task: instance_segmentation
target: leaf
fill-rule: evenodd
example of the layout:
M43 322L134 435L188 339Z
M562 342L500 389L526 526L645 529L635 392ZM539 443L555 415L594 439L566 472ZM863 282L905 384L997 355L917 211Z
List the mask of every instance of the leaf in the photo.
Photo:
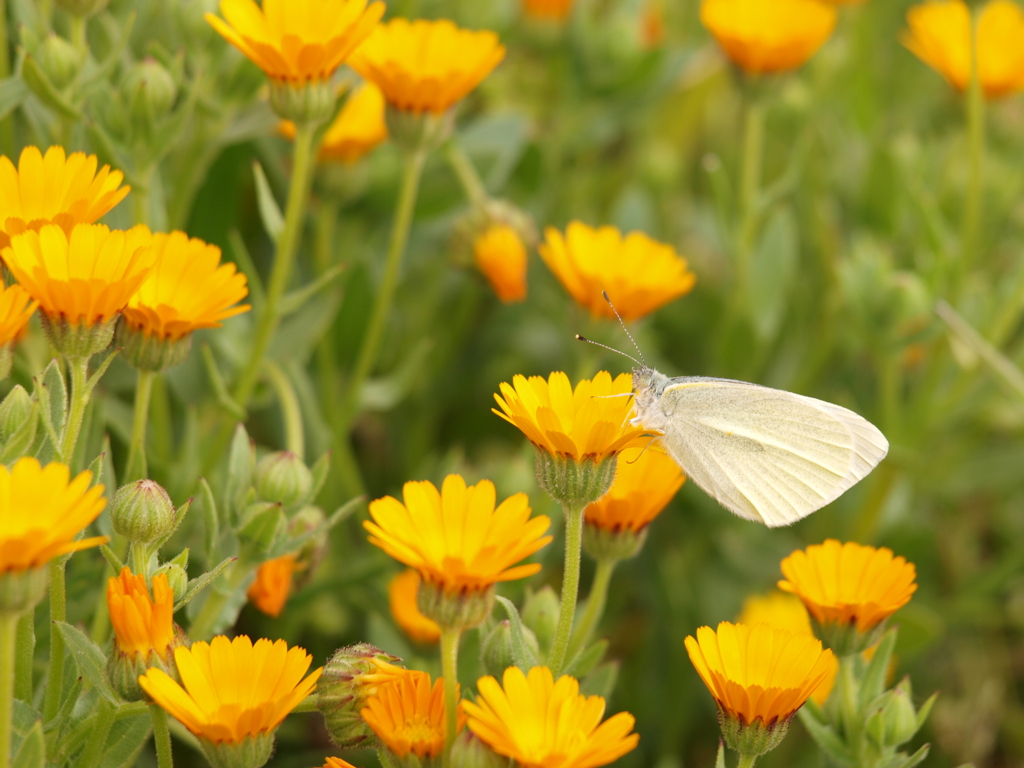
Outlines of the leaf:
M82 119L82 114L54 85L39 65L31 55L26 55L23 60L22 75L27 85L45 105L62 116L76 121Z
M12 768L43 768L45 761L45 743L41 721L37 720L22 742L12 761Z
M284 217L270 187L261 165L257 162L253 162L253 169L256 185L258 209L265 230L272 240L276 243L284 229L285 225Z
M343 264L338 264L325 272L315 280L305 286L287 294L281 299L280 311L281 317L287 317L302 308L310 298L328 286L343 273L347 265Z
M854 762L843 740L839 737L831 726L824 725L801 709L797 713L801 721L819 747L830 758L841 766L853 766Z
M607 640L602 639L592 644L587 648L581 650L567 666L564 673L569 674L577 678L582 678L589 674L601 661L607 651L609 644Z
M0 120L4 119L15 109L20 106L30 91L24 80L19 76L15 75L7 78L0 82Z
M229 451L228 464L228 474L225 492L225 506L231 520L238 520L245 500L253 484L253 477L255 470L255 448L250 437L241 423L237 425Z
M329 473L331 455L329 451L323 454L311 468L312 482L309 498L310 501L315 500L323 487Z
M1024 399L1024 372L999 350L991 344L972 327L945 301L941 300L936 304L935 312L948 327L953 337L985 362L1000 379Z
M214 560L219 549L220 529L219 513L213 493L206 479L200 477L200 505L203 517L204 533L204 556L207 563Z
M239 421L245 419L245 410L231 396L217 366L212 350L208 344L203 344L201 350L206 370L219 404L226 410L231 417Z
M898 632L894 626L886 632L879 643L861 679L859 696L862 708L881 695L885 688L885 682Z
M726 768L725 751L724 743L720 738L718 749L716 756L715 768Z
M151 719L148 711L135 716L115 721L108 736L107 745L99 764L103 768L126 768L135 764L139 754L149 738L151 730Z
M504 607L509 619L511 634L511 647L516 666L525 672L538 665L538 660L526 642L522 621L514 604L509 599L497 595L496 600Z
M925 702L918 711L916 719L916 729L920 730L927 720L938 696L938 692L934 692Z
M901 762L896 765L896 768L912 768L922 762L927 756L930 750L930 744L925 744L914 753Z
M175 604L173 609L175 612L186 605L215 580L227 566L239 558L232 556L226 558L211 570L189 581L184 596Z
M86 385L87 392L94 389L121 349L114 349L105 357L103 361L89 378Z
M228 240L233 252L235 261L240 270L246 275L250 302L253 308L253 313L257 316L261 315L266 299L262 279L257 269L250 253L241 235L237 229L232 228L228 234Z
M28 417L11 436L6 443L0 456L0 463L8 464L27 454L35 440L39 421L39 400L34 400Z
M124 567L124 563L120 560L116 554L108 545L105 544L100 546L100 551L116 574L120 574Z
M337 510L323 523L319 526L296 536L277 541L267 555L267 559L273 559L295 551L322 534L325 533L352 514L365 501L364 497L355 497Z
M105 672L106 659L100 648L79 630L67 623L58 621L53 624L63 637L69 652L74 659L80 672L97 691L101 695L111 703L115 705L119 704L119 699L111 687Z
M788 207L780 207L769 221L752 255L749 278L749 309L755 330L762 340L772 340L780 328L789 299L789 289L796 270L798 255L797 227L792 213Z
M58 361L54 358L40 376L35 378L35 395L40 407L41 417L45 432L50 444L52 455L59 455L61 442L60 437L64 428L67 406L67 391L63 375Z
M619 661L610 661L601 665L580 682L580 692L584 695L597 695L607 700L613 692L619 672Z

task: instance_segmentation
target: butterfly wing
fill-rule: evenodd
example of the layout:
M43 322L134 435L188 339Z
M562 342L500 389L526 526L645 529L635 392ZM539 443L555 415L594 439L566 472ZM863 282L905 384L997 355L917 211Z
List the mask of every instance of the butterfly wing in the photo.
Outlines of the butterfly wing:
M675 380L664 391L659 402L668 422L661 442L692 480L729 510L742 517L762 522L771 527L788 525L827 505L863 478L888 454L888 442L879 430L862 417L842 407L819 400L743 382L717 379L688 378Z

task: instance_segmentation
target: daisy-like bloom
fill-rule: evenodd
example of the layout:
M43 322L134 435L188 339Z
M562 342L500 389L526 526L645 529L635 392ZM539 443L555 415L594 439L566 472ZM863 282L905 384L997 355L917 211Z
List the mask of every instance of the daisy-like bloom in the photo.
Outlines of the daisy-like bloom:
M701 19L705 27L713 34L728 57L737 65L751 74L771 73L791 70L801 66L831 37L838 16L835 7L816 0L702 0Z
M841 655L858 652L873 644L884 627L885 620L909 601L917 588L915 566L886 548L878 548L830 539L821 544L796 551L782 561L781 568L785 579L778 582L779 588L798 596L819 626L828 645Z
M379 86L390 105L405 112L443 114L470 93L503 60L506 50L495 33L488 31L471 31L459 28L449 20L430 21L396 18L378 27L351 58L350 65L364 77Z
M502 685L493 677L483 677L478 682L479 698L474 702L463 702L470 730L499 754L510 758L523 768L593 768L611 763L635 748L640 737L632 731L636 720L628 713L619 713L602 722L606 705L602 697L581 695L578 680L564 675L556 681L548 667L533 667L526 676L519 667L510 667L504 671Z
M527 251L520 236L514 228L506 224L496 224L485 230L476 240L473 247L475 263L487 279L498 298L505 303L523 302L527 295Z
M971 72L971 10L963 0L931 0L907 10L908 29L902 36L902 43L923 61L938 72L958 90L965 91L969 85ZM1024 89L1024 50L1019 44L1024 34L1024 10L1012 0L992 0L981 9L977 24L977 54L979 79L985 96L992 100Z
M523 7L526 14L531 17L559 21L568 17L572 10L574 4L574 0L523 0Z
M616 227L593 228L577 221L571 223L564 234L557 229L549 228L545 231L546 241L538 247L541 257L577 303L588 310L593 316L615 319L615 314L602 294L605 290L621 316L627 321L643 317L667 303L688 293L697 281L687 262L672 246L658 242L640 232L632 232L624 236Z
M284 640L272 641L260 638L254 645L246 635L230 639L218 635L211 643L197 642L190 649L183 647L175 648L174 657L184 688L160 669L151 669L139 679L140 685L155 702L176 718L198 738L208 760L217 768L231 764L232 755L242 749L266 757L255 765L264 765L272 750L274 732L289 713L314 690L322 669L317 669L305 676L313 659L301 647L288 648Z
M369 698L360 715L391 753L401 759L412 753L421 759L434 758L440 755L444 747L446 734L443 678L438 678L432 686L429 674L415 670L404 670L402 674ZM457 731L461 731L465 722L465 713L459 707Z
M422 614L417 602L421 578L415 569L409 568L395 576L389 584L389 603L392 616L400 628L413 640L420 643L431 644L439 641L441 632L437 623Z
M69 232L78 223L94 223L119 203L130 192L130 187L121 185L125 175L105 165L97 173L98 161L97 156L76 152L67 157L61 146L50 147L44 155L35 145L22 149L17 169L7 156L0 157L0 248L8 246L11 236L29 229L39 230L45 224L56 224Z
M262 612L273 617L279 616L285 605L291 591L293 575L296 569L297 561L295 553L287 555L261 563L254 579L247 592L248 599Z
M718 704L723 735L730 747L744 755L763 754L778 745L784 736L791 718L825 679L834 660L833 655L811 634L772 627L768 624L748 625L721 622L716 631L707 626L698 629L696 638L687 636L685 644L692 663Z
M379 88L372 83L366 83L351 94L337 117L326 131L320 146L319 155L321 160L353 164L389 137L385 119L385 99ZM296 132L295 123L283 121L279 129L287 138L294 139Z

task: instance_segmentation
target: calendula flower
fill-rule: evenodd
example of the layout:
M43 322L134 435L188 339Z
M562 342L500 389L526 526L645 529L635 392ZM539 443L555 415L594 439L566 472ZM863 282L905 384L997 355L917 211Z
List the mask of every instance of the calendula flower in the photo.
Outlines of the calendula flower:
M800 67L830 38L836 23L837 13L834 7L818 0L702 0L701 19L704 25L715 37L729 58L741 68L752 74L780 72Z
M505 303L522 302L527 296L527 252L520 236L514 228L506 224L496 224L486 229L476 240L473 247L475 263L487 279L498 298Z
M412 753L421 759L438 757L444 748L446 734L443 678L438 678L432 686L430 676L426 673L414 670L404 670L403 674L368 698L361 712L362 718L388 749L400 759ZM463 730L465 715L460 707L457 731Z
M0 346L9 345L18 339L24 331L28 322L38 305L21 286L16 284L6 287L0 278Z
M107 597L111 623L114 629L117 648L124 653L145 656L154 653L164 656L175 637L173 618L174 599L165 574L159 574L153 578L153 592L151 597L144 576L132 574L129 568L125 567L119 576L108 580Z
M562 676L556 682L548 667L533 667L526 676L519 667L510 667L504 671L502 685L493 677L483 677L478 682L479 697L476 702L464 701L462 706L468 717L468 728L497 753L510 758L523 768L593 768L611 763L636 748L640 736L632 732L636 720L628 713L619 713L602 722L606 704L602 697L581 695L578 680L569 676Z
M445 19L434 21L396 18L377 27L367 40L352 57L350 65L364 77L379 86L389 104L400 110L415 113L444 113L471 92L504 58L506 50L494 32L464 30Z
M120 186L125 176L119 171L112 171L106 164L97 173L98 157L78 152L66 156L63 147L51 146L44 156L38 147L29 146L22 149L17 170L7 156L0 157L0 247L7 247L10 236L32 229L39 230L44 224L56 224L69 232L78 223L94 223L117 205L131 191L129 186Z
M593 316L614 319L615 314L601 293L605 291L624 320L638 319L690 291L697 280L686 262L672 246L657 242L641 232L632 232L625 236L616 228L608 226L595 229L577 221L570 224L564 235L558 229L548 228L545 233L546 241L538 247L541 257L578 304L589 310Z
M952 85L960 91L966 90L970 82L971 68L971 10L963 0L931 0L907 10L908 29L902 36L902 43L923 61L938 72ZM1018 4L1009 0L991 0L980 9L977 25L977 55L979 80L984 93L990 100L1024 89L1024 52L1019 43L1024 33L1024 12Z
M319 155L321 160L353 164L389 137L385 119L385 99L379 88L372 83L365 83L350 95L338 115L325 132L320 146ZM286 137L294 139L296 132L295 123L283 121L279 129Z
M626 448L618 455L618 466L614 482L605 496L588 506L585 511L586 523L611 531L631 530L638 533L651 523L664 509L683 485L685 478L678 464L662 450L653 445L648 447L636 446Z
M414 641L427 644L439 642L441 631L437 623L422 614L418 607L417 600L421 579L419 573L412 567L394 576L389 585L389 601L391 614L398 626Z
M326 664L318 686L317 697L317 707L324 717L324 723L334 742L339 746L345 748L355 747L365 743L373 735L360 714L368 698L374 695L383 687L402 677L405 673L404 669L393 664L401 660L367 643L355 645L339 649Z
M296 555L288 554L281 557L261 563L247 593L249 600L262 612L273 617L279 616L285 605L291 590L293 575L296 569Z
M572 10L574 4L574 0L523 0L523 7L527 15L535 18L555 20L562 20L568 17Z

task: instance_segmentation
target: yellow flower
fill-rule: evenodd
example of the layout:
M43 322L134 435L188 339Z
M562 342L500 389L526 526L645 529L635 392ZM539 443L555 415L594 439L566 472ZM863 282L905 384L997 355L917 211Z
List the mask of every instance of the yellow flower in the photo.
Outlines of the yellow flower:
M546 230L546 242L539 247L541 257L577 303L590 311L593 316L614 319L614 313L601 293L605 291L624 320L640 318L690 291L696 280L687 263L672 246L660 243L640 232L632 232L625 236L616 228L607 226L595 229L577 221L568 226L565 235L553 227Z
M778 583L779 588L798 596L818 623L855 627L859 633L866 633L907 603L917 588L915 566L901 557L897 557L887 548L878 549L850 542L845 544L830 538L822 544L795 551L781 562L781 569L786 578Z
M588 506L585 511L585 520L590 524L606 530L616 532L624 530L641 531L659 515L683 485L685 478L677 463L662 450L654 446L632 446L625 449L619 454L615 479L610 489L602 498Z
M390 496L371 502L369 510L374 522L365 521L364 526L371 533L369 540L396 559L416 569L424 580L440 587L447 593L484 591L498 582L527 577L540 571L540 564L515 565L550 542L553 537L544 535L551 523L547 516L532 517L528 499L522 492L511 496L495 509L496 495L494 484L486 479L468 488L461 475L448 475L440 491L429 481L405 483L403 490L405 504Z
M505 224L498 224L490 227L480 235L474 244L474 253L475 263L487 279L498 298L504 303L523 302L527 295L527 251L519 235L513 227Z
M125 653L145 656L152 652L164 656L175 637L173 618L174 597L165 574L158 574L152 579L153 593L151 598L144 576L132 574L129 568L125 567L119 576L108 579L107 599L111 623L114 629L118 648Z
M966 90L970 81L971 59L971 10L962 0L931 0L907 10L908 29L903 36L902 43L923 61L937 71L952 85L960 91ZM1020 44L1024 31L1024 13L1020 6L1010 0L992 0L981 9L977 27L978 74L983 91L988 98L997 98L1024 89L1024 49Z
M443 749L445 742L445 716L443 678L438 678L432 687L430 676L426 673L414 670L404 670L402 674L367 699L366 707L361 710L361 716L388 749L398 757L403 758L412 753L421 759L437 757ZM465 715L460 706L457 731L461 731L465 721Z
M391 614L400 628L414 641L427 644L438 642L441 634L439 625L435 622L422 614L418 607L417 598L421 578L415 569L410 568L396 575L389 584L389 601Z
M752 74L779 72L800 67L829 39L837 22L836 8L816 0L703 0L701 8L701 21L715 37L729 58L741 68Z
M221 249L196 238L189 239L185 233L177 231L168 234L155 234L151 245L157 264L131 298L124 312L124 319L128 326L145 335L165 340L178 340L199 329L220 327L223 320L249 310L249 305L235 305L247 296L247 278L231 263L220 264Z
M388 138L388 127L384 119L384 95L374 83L364 83L345 100L345 105L328 128L320 145L320 159L352 164ZM288 139L295 139L295 124L289 120L283 120L279 129Z
M28 322L38 305L20 285L5 286L0 278L0 346L7 345L17 340L26 328Z
M519 667L509 667L503 674L503 686L493 677L483 677L478 682L479 697L475 702L463 701L470 730L499 754L510 758L523 768L596 768L613 762L636 747L640 736L632 732L636 720L627 712L618 713L602 723L606 703L602 697L580 695L578 680L566 675L555 681L548 667L533 667L526 676Z
M288 554L281 557L261 563L254 579L247 592L248 599L262 612L273 617L279 616L287 601L291 590L293 573L296 569L296 555Z
M568 17L572 10L574 4L574 0L523 0L524 9L527 15L537 18L541 18L555 20L562 20Z
M25 457L17 460L11 470L0 464L0 574L36 569L62 554L100 545L107 540L104 536L79 539L74 538L98 517L106 505L103 485L90 486L93 478L91 471L83 471L72 480L67 465L52 462L44 468L35 458Z
M121 185L124 174L105 165L97 172L97 156L76 152L67 157L61 146L50 147L44 157L38 147L29 146L22 149L17 170L7 156L0 157L0 248L9 245L9 237L29 229L39 230L44 224L57 224L69 232L75 224L95 222L117 205L130 192L130 187Z
M633 407L629 397L608 397L632 392L632 376L623 373L613 381L609 373L601 371L591 380L581 380L573 391L567 376L561 372L552 373L548 380L535 376L528 379L520 374L514 377L512 386L502 382L500 395L494 396L501 409L492 411L521 430L537 448L552 454L568 456L578 460L590 457L596 461L618 453L631 441L643 435L645 430L630 423Z
M300 83L326 80L341 66L374 29L385 11L384 2L374 2L368 5L368 0L263 0L262 9L252 0L221 0L220 8L225 20L209 13L204 17L221 35L274 80Z
M475 32L459 28L449 20L430 21L396 18L377 27L369 38L352 57L350 65L364 77L380 87L388 103L401 110L416 113L430 112L441 115L471 92L504 58L506 50L495 33L488 31Z
M151 246L152 236L146 226L138 226L126 232L114 231L103 225L78 224L71 232L70 238L60 226L46 224L38 232L30 230L12 237L11 244L2 251L3 260L19 282L51 319L65 320L73 325L98 325L117 317L152 270L155 259Z
M759 721L765 726L788 721L825 679L834 660L833 654L809 633L791 631L762 624L752 626L721 622L716 631L706 626L697 630L697 638L687 637L685 643L690 658L700 676L723 712L746 725Z
M794 632L803 632L813 635L809 614L801 601L792 595L777 591L764 595L752 595L744 601L738 623L749 626L764 624ZM822 705L826 702L833 688L839 669L838 659L833 656L827 675L811 696L815 703Z
M190 649L182 647L175 649L175 660L184 688L162 671L150 668L138 681L154 701L176 718L200 739L208 742L236 744L248 738L271 734L300 702L315 689L321 670L317 669L303 678L313 659L301 647L288 648L284 640L272 641L260 638L254 645L246 635L230 639L218 635L211 643L197 642Z

